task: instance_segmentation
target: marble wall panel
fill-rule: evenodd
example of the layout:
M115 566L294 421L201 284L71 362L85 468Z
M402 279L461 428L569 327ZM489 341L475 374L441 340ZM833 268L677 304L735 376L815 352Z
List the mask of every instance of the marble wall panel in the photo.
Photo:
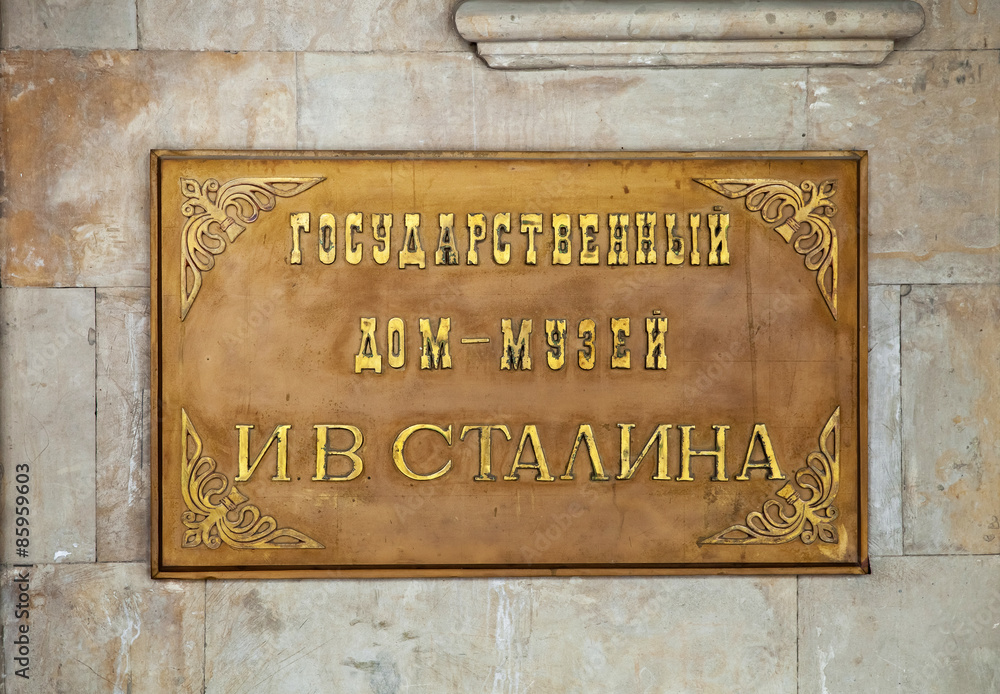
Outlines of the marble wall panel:
M745 692L795 693L795 578L780 578L592 579L344 580L333 581L209 582L206 603L206 691L215 694L249 691L290 692L316 691L555 692Z
M911 38L897 42L896 50L965 49L1000 49L1000 4L992 0L916 0L924 9L925 24L923 30Z
M1000 176L1000 139L997 135L1000 115L999 67L996 52L912 52L897 52L878 68L822 68L809 70L809 146L816 148L852 148L870 150L869 281L892 284L922 283L994 282L1000 279Z
M0 46L5 49L136 49L138 45L135 0L16 0L4 2L2 8L2 25L0 29Z
M958 692L996 692L1000 686L1000 557L892 557L872 560L872 575L852 577L803 577L799 579L799 693L804 694L845 694L859 692L919 692L923 694L954 694Z
M4 285L65 286L148 286L148 248L149 150L156 148L294 148L295 139L295 57L290 54L247 54L152 52L98 52L87 54L56 52L7 52L2 59L3 166L6 181L4 215L0 225L0 277Z
M3 380L0 392L0 459L2 499L0 506L0 525L3 529L0 557L4 563L63 562L91 562L95 560L95 300L93 289L4 288L0 290L0 372ZM29 519L27 524L15 520L19 516Z
M1000 468L997 464L1000 447L1000 311L1000 286L916 286L902 298L902 322L903 502L903 546L905 554L1000 554Z
M97 454L96 487L97 561L147 561L149 557L150 411L150 392L149 291L145 289L97 289Z

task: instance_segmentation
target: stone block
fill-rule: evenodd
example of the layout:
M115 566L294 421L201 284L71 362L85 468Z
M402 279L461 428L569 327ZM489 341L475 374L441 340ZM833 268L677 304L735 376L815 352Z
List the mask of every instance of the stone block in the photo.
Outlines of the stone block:
M922 31L911 38L897 42L897 50L994 49L1000 48L1000 4L992 0L917 0L924 8L925 23Z
M996 465L1000 442L1000 334L1000 286L957 287L935 286L915 287L902 301L903 503L903 545L905 554L1000 553L1000 468Z
M70 286L142 286L149 284L148 150L155 148L293 148L295 143L295 58L292 54L144 53L7 52L2 58L5 192L4 218L0 221L0 268L3 285Z
M1000 690L1000 557L892 557L872 560L872 575L851 577L803 577L799 579L799 685L801 694L852 694L856 692L919 692L923 694L953 694L959 692L994 692Z
M149 292L145 289L102 289L97 291L97 557L99 561L147 561L149 556L149 516L150 454L149 450L150 374Z
M0 29L0 45L5 49L22 49L47 50L64 48L79 49L134 49L138 48L137 37L136 6L134 0L60 0L56 1L34 0L6 0L3 4L3 23Z
M10 669L6 674L10 694L50 694L54 692L202 692L204 659L204 583L150 580L147 565L119 564L64 565L43 564L28 570L29 618L17 619L13 605L19 594L16 578L25 569L7 568L3 571L3 615L5 634L20 633L19 625L28 623L30 644L30 668L27 679L21 679ZM6 665L11 667L10 648L5 648Z
M467 45L454 29L453 10L458 0L406 0L391 2L376 0L331 3L322 0L202 0L196 3L179 0L138 0L141 47L147 49L232 51L313 51L366 52L467 50Z
M95 560L95 309L94 290L85 289L0 288L0 371L3 375L3 386L0 390L0 431L2 435L0 525L4 530L0 556L4 563L91 562ZM27 524L16 522L17 517L27 518ZM15 537L15 529L28 531Z
M896 286L871 286L869 290L868 418L869 424L869 549L872 556L902 555L901 466L901 442L902 432L900 390L900 288Z
M712 578L391 580L285 581L266 582L210 581L206 601L206 691L213 694L243 691L294 692L313 691L423 691L448 692L496 691L583 692L607 691L706 692L739 690L781 693L795 692L795 636L796 586L794 578L729 578ZM276 668L275 663L294 663L294 667Z
M810 70L809 93L810 148L853 148L870 150L869 177L870 282L892 284L919 283L997 282L1000 278L1000 180L993 174L1000 166L1000 140L996 137L1000 107L1000 69L994 52L915 52L897 52L882 66L872 69L826 68Z
M300 58L299 82L300 108L299 146L303 148L342 149L477 149L481 150L570 149L692 150L697 149L785 149L805 146L805 69L746 70L728 69L505 72L492 71L470 55L366 55L306 54ZM740 115L734 121L732 109L739 105ZM686 94L685 98L669 98L669 94Z

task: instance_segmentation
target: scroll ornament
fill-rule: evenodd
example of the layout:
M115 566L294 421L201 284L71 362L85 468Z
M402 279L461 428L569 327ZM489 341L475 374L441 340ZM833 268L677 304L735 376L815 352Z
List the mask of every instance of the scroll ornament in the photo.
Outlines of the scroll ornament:
M260 213L272 210L278 198L293 197L322 181L324 177L272 177L268 178L237 178L221 184L215 179L208 179L203 184L191 178L180 178L180 184L184 200L180 210L187 219L182 234L180 279L181 301L181 321L185 319L200 291L203 275L215 266L215 256L220 255L247 227L258 219Z
M183 497L188 510L181 514L182 523L188 528L183 535L182 548L194 548L203 544L210 549L217 549L223 544L236 549L323 549L323 545L300 532L289 528L280 528L273 517L262 514L257 506L247 503L249 499L231 484L224 474L216 471L216 461L204 455L202 441L186 412L182 409L182 436L181 447L184 457L181 467L181 485Z
M730 199L744 198L746 208L752 212L759 212L766 223L778 225L774 228L788 244L794 238L793 247L798 254L803 256L806 268L816 273L817 286L833 317L837 319L838 246L837 232L830 220L838 211L831 199L836 191L836 181L828 180L818 184L807 180L796 186L788 181L765 179L693 179L699 183Z
M805 544L813 544L818 538L821 542L835 544L840 540L835 522L840 513L834 504L839 488L840 467L840 408L838 407L826 424L819 438L819 449L808 456L806 466L795 472L794 477L798 487L809 492L809 497L804 499L791 483L786 483L776 494L785 501L770 499L764 503L762 510L748 513L745 524L735 524L708 538L701 540L699 544L747 545L756 544L774 545L790 542L798 538Z

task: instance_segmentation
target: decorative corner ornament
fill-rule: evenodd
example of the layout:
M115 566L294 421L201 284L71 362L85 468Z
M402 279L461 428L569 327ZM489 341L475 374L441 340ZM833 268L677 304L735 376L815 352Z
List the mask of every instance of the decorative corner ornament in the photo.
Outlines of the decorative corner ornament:
M223 543L237 549L323 549L324 545L294 529L278 527L276 520L270 516L263 516L257 506L247 503L249 499L231 484L224 474L216 471L217 464L214 459L202 455L203 443L185 411L182 407L182 425L181 450L185 452L181 469L181 484L184 501L188 509L180 515L186 528L181 547L193 548L202 544L211 549L217 549ZM213 497L222 499L217 503L212 502Z
M830 180L817 184L807 180L798 187L787 181L763 179L693 179L730 199L744 198L746 207L750 212L759 212L765 222L778 225L773 229L788 243L796 236L793 247L798 254L803 256L806 268L817 273L816 283L834 319L837 320L838 248L837 233L830 219L838 212L832 198L836 191L836 181Z
M795 472L794 477L799 487L812 493L805 501L791 483L786 483L777 493L785 502L769 499L764 504L762 510L748 513L745 524L735 524L708 538L699 541L698 545L711 544L742 545L761 544L771 545L788 543L799 537L804 544L812 544L817 539L825 543L836 544L839 540L839 534L833 522L840 514L834 503L839 489L840 467L840 408L838 407L828 421L819 437L819 449L808 456L806 466ZM792 513L786 512L790 505Z
M202 184L191 178L180 178L179 182L185 199L180 210L187 219L182 234L182 251L180 277L181 301L181 321L185 319L202 286L202 274L212 269L215 264L215 256L220 255L247 227L258 219L260 213L272 210L278 198L291 198L323 181L324 177L271 177L267 178L237 178L220 185L216 179L208 179Z

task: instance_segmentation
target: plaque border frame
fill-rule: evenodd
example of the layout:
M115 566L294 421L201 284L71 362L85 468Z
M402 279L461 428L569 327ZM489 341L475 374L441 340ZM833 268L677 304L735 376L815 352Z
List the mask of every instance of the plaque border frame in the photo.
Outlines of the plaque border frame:
M423 151L401 150L194 150L151 149L150 154L150 439L151 461L150 486L150 572L153 579L426 578L586 576L755 575L855 575L871 573L868 548L868 229L868 150L712 151L480 151L458 150ZM853 160L858 162L857 190L858 266L857 317L858 342L857 425L858 456L857 561L801 564L779 563L725 563L699 564L682 563L574 565L536 564L532 566L480 565L473 567L450 565L414 565L393 567L357 565L347 568L295 565L273 565L254 567L168 566L163 563L160 532L163 524L160 494L162 486L162 443L159 424L161 384L159 340L163 316L159 301L162 288L160 234L161 203L159 195L161 161L181 159L270 159L274 160L343 159L398 159L403 158L418 159L631 159Z

